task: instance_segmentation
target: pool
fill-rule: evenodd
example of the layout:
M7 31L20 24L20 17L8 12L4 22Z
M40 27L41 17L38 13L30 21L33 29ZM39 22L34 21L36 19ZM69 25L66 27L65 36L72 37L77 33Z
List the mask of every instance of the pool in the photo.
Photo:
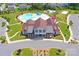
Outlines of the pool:
M26 21L31 20L35 21L36 20L39 18L46 19L50 18L49 17L48 15L40 13L27 13L25 14L19 15L18 18L19 20L25 23Z

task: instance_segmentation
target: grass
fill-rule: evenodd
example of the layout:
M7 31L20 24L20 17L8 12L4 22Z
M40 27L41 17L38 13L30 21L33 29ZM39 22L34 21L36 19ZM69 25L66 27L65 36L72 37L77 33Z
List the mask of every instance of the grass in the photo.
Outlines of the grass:
M18 23L17 18L16 20L16 16L19 14L16 12L13 13L5 14L0 15L0 17L6 17L8 20L10 24Z
M70 35L69 29L66 27L68 26L67 23L67 18L68 14L65 15L65 14L58 13L56 16L57 18L57 20L59 23L58 24L62 32L66 39L67 41L69 39ZM70 14L70 10L66 10L69 11ZM58 21L63 21L61 22ZM60 12L61 12L61 11L60 10Z
M15 24L17 25L9 26L9 30L8 33L9 37L13 36L15 33L21 30L21 24Z
M17 24L15 25L9 26L9 30L8 33L9 37L11 37L17 33L18 31L19 33L17 35L10 39L12 41L18 40L25 39L25 36L22 36L20 30L21 32L21 24Z
M51 48L49 52L49 56L65 56L65 51L62 49ZM60 51L61 52L58 51L59 49Z
M70 36L70 32L68 28L67 29L67 24L61 23L58 24L62 32L66 39L67 40L68 40Z
M67 15L59 14L57 14L56 17L57 17L57 21L61 21L66 23L67 21Z
M69 10L70 14L77 14L75 13L79 12L79 10Z
M21 35L20 36L20 31L17 35L10 39L12 41L19 40L26 39L26 37Z
M23 50L22 48L21 54L18 56L32 56L32 52L30 48L24 48ZM17 50L13 52L13 55L16 56L18 55L16 55L17 51Z
M53 39L62 40L63 40L63 38L61 34L59 35L58 35L54 37L53 38Z
M0 36L0 41L5 40L7 38L4 36Z

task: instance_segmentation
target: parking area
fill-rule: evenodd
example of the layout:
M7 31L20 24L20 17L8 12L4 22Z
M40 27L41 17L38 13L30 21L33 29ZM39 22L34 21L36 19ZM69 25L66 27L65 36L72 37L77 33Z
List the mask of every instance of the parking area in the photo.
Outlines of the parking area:
M69 16L68 20L70 24L71 25L69 25L71 30L72 34L71 33L72 37L76 40L79 40L79 14L73 14Z

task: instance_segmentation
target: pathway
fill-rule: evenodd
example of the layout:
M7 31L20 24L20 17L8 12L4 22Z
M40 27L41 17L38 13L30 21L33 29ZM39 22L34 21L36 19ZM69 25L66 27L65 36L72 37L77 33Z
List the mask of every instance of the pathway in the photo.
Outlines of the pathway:
M11 39L17 35L20 31L17 32L12 36L8 39Z
M7 32L5 32L6 41L9 43L10 43L10 40L8 39L10 39ZM7 29L7 28L6 27L6 29Z
M20 22L18 23L8 25L11 26L15 25L20 24Z
M65 36L63 34L60 28L58 27L63 38L64 42L66 42Z

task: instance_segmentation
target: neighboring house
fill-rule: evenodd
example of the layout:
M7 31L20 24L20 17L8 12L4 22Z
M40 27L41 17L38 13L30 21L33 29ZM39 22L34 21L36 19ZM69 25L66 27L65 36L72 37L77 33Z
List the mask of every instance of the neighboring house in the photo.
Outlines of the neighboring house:
M43 18L39 18L35 21L31 20L29 20L25 23L23 23L22 28L22 35L24 35L29 38L41 37L46 38L51 38L55 35L58 35L59 34L59 30L56 23L56 18L54 17L52 17L46 20L42 19Z
M5 11L6 9L6 4L1 4L0 7L0 11Z
M18 7L21 9L29 8L33 6L30 4L23 3L25 4L20 4Z
M68 3L50 3L49 5L52 7L61 7L68 6Z
M13 3L9 3L8 5L7 3L8 10L12 11L15 10L16 6L17 5Z

